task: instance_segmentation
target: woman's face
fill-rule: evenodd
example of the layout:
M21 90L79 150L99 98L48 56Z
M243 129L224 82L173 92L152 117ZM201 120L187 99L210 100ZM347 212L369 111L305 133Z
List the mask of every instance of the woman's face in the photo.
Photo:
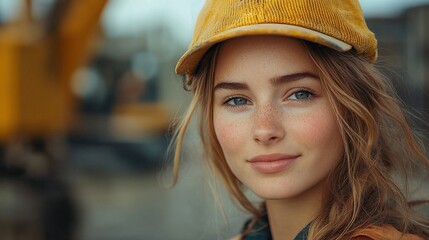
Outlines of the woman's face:
M315 66L301 42L291 38L275 36L251 36L226 41L219 50L214 78L214 122L215 132L224 154L228 165L237 178L256 194L265 199L288 199L314 192L321 192L328 174L343 157L343 142L330 103L318 77Z

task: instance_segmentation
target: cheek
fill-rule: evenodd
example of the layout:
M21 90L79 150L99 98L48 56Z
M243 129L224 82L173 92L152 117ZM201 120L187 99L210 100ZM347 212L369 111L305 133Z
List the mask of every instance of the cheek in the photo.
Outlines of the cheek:
M214 125L216 136L223 151L228 161L229 156L234 154L242 146L242 142L245 137L244 135L243 124L239 124L238 121L234 121L233 119L229 118L224 118L221 116L214 118Z
M334 120L333 116L330 115L325 112L320 112L322 113L316 114L312 120L312 122L308 128L307 133L307 134L311 134L313 138L317 141L324 142L329 139L333 140L332 137L337 135L338 131L336 123Z
M300 124L297 124L295 130L300 133L296 135L301 138L300 141L307 149L310 149L337 154L342 151L343 147L343 143L341 137L335 118L329 109L324 108L320 108L319 110L311 112L312 113L301 117L300 121L296 121Z

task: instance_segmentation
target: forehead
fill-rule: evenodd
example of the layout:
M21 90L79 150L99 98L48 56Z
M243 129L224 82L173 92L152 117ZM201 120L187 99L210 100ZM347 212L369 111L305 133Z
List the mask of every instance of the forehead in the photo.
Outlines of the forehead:
M226 78L245 78L249 76L253 76L266 77L270 78L277 75L291 74L305 71L317 73L315 66L302 42L296 39L282 36L248 36L233 39L225 42L220 47L216 61L215 77L215 81L223 80Z

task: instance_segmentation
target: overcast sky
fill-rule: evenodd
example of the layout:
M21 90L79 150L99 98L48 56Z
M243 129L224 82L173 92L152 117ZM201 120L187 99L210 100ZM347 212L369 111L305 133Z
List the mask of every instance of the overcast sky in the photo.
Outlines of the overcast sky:
M109 35L114 36L118 36L132 34L137 34L146 28L159 24L165 24L174 31L178 41L185 43L189 42L197 15L205 0L110 0L103 17L103 24ZM405 9L414 6L424 4L429 4L429 0L360 0L365 16L369 17L380 16L393 16L399 14Z
M109 0L102 18L102 25L108 35L114 37L118 36L137 35L150 28L161 24L170 28L178 38L176 40L185 43L189 42L198 13L205 0ZM414 6L424 4L429 4L429 0L359 0L364 12L367 17L382 16L391 16L399 14L405 9ZM15 14L22 0L0 0L0 19L6 19ZM35 7L36 14L43 14L44 10L56 0L33 0Z

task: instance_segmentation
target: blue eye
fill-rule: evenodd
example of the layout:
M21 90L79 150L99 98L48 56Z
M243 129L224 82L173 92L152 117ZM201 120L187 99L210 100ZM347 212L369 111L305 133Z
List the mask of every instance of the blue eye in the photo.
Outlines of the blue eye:
M246 99L241 97L232 97L234 98L231 98L225 103L232 106L234 106L246 105L250 102Z
M309 99L312 95L312 93L308 91L304 90L299 90L301 91L298 91L292 94L288 99L293 100L305 100Z

